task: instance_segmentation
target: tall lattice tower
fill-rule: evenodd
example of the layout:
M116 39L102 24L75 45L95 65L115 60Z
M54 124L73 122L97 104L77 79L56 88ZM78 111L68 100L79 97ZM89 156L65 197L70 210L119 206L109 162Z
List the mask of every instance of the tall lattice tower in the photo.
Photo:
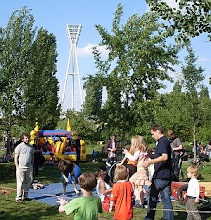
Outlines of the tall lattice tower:
M77 54L77 45L80 33L82 27L81 24L76 25L70 24L66 24L67 34L68 32L68 37L70 44L69 56L68 61L67 67L65 80L63 92L62 101L62 106L64 110L64 103L66 91L66 88L69 74L71 77L72 75L72 89L71 96L72 94L71 100L72 102L71 109L74 110L75 92L75 76L77 76L78 80L79 89L80 95L81 109L83 105L83 103L82 90L80 77L78 61Z

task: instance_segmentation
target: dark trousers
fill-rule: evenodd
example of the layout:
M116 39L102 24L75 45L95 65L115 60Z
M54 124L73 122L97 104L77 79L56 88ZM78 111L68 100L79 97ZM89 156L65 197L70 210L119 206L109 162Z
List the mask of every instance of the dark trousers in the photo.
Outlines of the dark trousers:
M201 217L199 213L198 212L197 205L196 207L195 199L193 199L187 198L186 208L187 214L188 212L187 219L185 220L201 220ZM189 212L189 211L193 211L194 212Z
M40 165L40 161L38 157L34 159L34 168L33 166L34 170L34 175L37 176L38 176L38 172Z
M173 159L174 160L173 163L173 169L174 173L175 181L179 181L179 176L181 167L180 164L180 155L175 155Z
M80 159L80 148L78 147L76 147L76 151L77 159L76 164L79 165Z
M163 211L163 220L174 220L174 216L172 203L170 198L171 192L171 181L167 180L159 179L153 179L152 182L150 194L148 204L147 217L146 215L145 220L154 220L155 216L155 211L157 204L158 197L159 193L160 193L163 205L164 205L164 209L167 209ZM165 211L168 210L170 211Z
M135 173L137 172L137 167L131 164L129 164L127 165L129 173L129 178Z

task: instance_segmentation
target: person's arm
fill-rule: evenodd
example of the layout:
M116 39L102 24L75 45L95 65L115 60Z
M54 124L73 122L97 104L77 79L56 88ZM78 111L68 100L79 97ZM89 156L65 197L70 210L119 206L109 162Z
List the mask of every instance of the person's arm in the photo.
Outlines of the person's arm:
M126 155L118 165L117 163L117 167L119 165L123 165L126 159L127 159Z
M171 149L174 151L178 151L183 149L183 147L184 146L180 145L177 147Z
M114 205L114 202L112 201L110 201L109 209L109 213L111 213Z
M112 189L106 189L105 184L105 183L102 179L99 184L99 189L100 193L104 195L108 194L112 192Z
M17 154L15 154L14 162L15 162L16 169L20 168L19 167L18 161L19 159L19 155Z
M125 154L126 158L127 158L131 161L138 161L140 155L140 151L136 151L133 156L132 154L131 154L127 151L129 150L124 149L123 153Z
M173 151L179 151L183 149L183 147L180 139L178 138L177 138L173 141L175 141L175 145L178 147L172 148Z
M143 163L143 167L147 167L151 164L154 164L167 161L168 159L168 154L163 153L162 155L154 159L148 160Z
M195 189L196 194L195 203L199 203L200 187L198 180L194 180L196 181L194 183L195 187L196 191Z
M32 156L31 163L33 167L34 164L34 153Z
M102 204L100 198L98 196L98 212L101 213L103 212L102 208Z
M56 202L60 203L59 209L58 210L60 213L65 211L64 206L64 204L65 206L68 202L62 198L58 198L60 199Z
M107 154L109 150L111 150L110 146L109 148L110 142L111 141L108 141L105 147L105 151Z
M110 195L110 200L109 211L111 214L114 205L116 202L118 194L118 186L115 184L114 184L111 196Z

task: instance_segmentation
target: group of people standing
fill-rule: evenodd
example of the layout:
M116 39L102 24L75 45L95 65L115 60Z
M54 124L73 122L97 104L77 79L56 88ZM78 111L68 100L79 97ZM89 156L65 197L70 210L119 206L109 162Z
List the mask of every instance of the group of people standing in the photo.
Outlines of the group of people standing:
M125 156L121 163L116 165L114 179L118 182L114 184L112 192L111 189L107 190L106 194L111 191L110 207L109 211L111 211L115 202L116 204L114 218L117 219L124 219L126 210L130 213L128 219L132 219L132 213L131 209L134 207L143 208L147 208L147 212L145 220L154 219L157 203L160 195L164 206L163 219L174 220L174 214L171 199L171 185L172 181L179 181L179 176L182 164L181 160L181 156L183 152L183 147L180 139L178 138L173 130L168 131L168 138L165 136L163 126L156 125L151 128L151 133L153 138L156 142L156 146L154 152L150 152L144 139L144 137L137 135L132 137L130 146L127 145L123 152ZM106 147L108 154L107 162L114 159L110 156L117 152L119 146L114 134L111 138ZM194 192L194 196L188 196L189 200L195 198L194 202L198 203L199 191L199 184L189 187L189 194ZM125 200L129 201L130 187L128 187L128 182L130 183L133 191L134 204L132 208L129 205L128 208L121 206L117 204L124 204ZM116 173L119 169L124 170L123 165L126 159L127 161L127 169L128 175L125 175L122 170L122 174L126 178L120 179ZM191 166L187 169L190 174L190 178L196 178L196 168ZM191 202L192 206L188 205L187 209L192 210L197 210L196 205L194 206ZM149 192L147 206L144 197L147 191ZM117 185L122 185L118 187L118 193L115 195ZM189 212L188 219L192 216L192 212ZM125 190L122 183L126 181L125 186ZM120 191L124 192L122 195ZM190 190L191 187L194 191Z
M98 212L102 212L102 205L105 199L109 196L109 204L108 211L111 212L114 210L114 219L128 220L133 218L133 206L141 208L147 208L147 212L144 220L150 220L155 219L156 206L160 195L163 205L163 219L168 220L174 220L174 214L171 199L171 183L174 175L178 175L178 171L174 169L178 164L179 157L182 146L181 142L176 136L172 130L168 133L170 140L165 136L163 127L159 125L155 125L150 130L153 138L156 142L156 146L152 155L150 153L144 137L137 135L132 137L130 147L124 149L123 153L125 156L122 162L116 166L114 177L115 182L112 187L108 187L109 183L106 183L107 171L102 169L94 175L91 173L83 173L78 180L84 197L75 199L68 203L63 199L59 199L59 212L66 212L66 214L75 213L76 219L98 219ZM34 151L33 147L29 144L29 133L23 133L21 137L22 142L15 148L15 158L17 185L17 194L16 201L20 202L29 200L28 195L28 191L32 180L33 172ZM197 180L198 168L192 166L188 168L188 175L191 179L187 193L188 198L187 207L188 215L187 220L196 216L200 220L200 216L197 212L196 204L199 200L199 185ZM110 142L107 145L108 158L112 160L116 157L120 146L113 135ZM149 191L147 206L144 202L144 195L146 192L146 185ZM94 197L92 191L95 187L99 197ZM174 153L174 163L172 163L172 150ZM125 160L127 160L127 167L123 165ZM195 212L190 211L195 210ZM134 204L133 199L135 200Z

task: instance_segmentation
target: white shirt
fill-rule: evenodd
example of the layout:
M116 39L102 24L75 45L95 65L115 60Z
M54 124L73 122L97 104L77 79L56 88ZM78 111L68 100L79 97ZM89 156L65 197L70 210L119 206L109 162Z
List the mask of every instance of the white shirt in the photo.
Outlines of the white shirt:
M130 154L129 152L125 154L127 155L124 156L127 156L125 157L131 161L138 161L139 158L141 153L139 149L138 151L135 151L134 155Z
M199 198L200 190L200 188L198 180L194 177L192 178L191 178L188 184L187 195L190 196L194 197Z
M99 185L101 181L102 181L104 180L97 180L97 184L96 189L97 194L100 198L102 203L102 200L103 202L105 198L105 194L104 196L100 191L100 189ZM111 189L111 186L104 181L105 184L105 188L107 189Z

